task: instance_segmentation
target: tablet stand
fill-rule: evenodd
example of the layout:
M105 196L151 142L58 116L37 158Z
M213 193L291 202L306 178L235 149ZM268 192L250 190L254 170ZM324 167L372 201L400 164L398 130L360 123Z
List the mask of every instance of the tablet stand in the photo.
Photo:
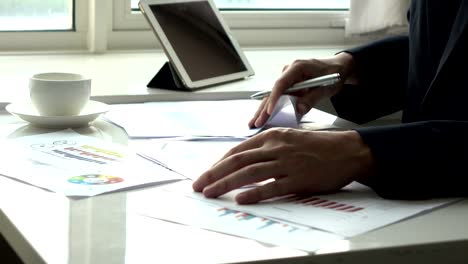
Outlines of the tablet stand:
M188 90L183 84L180 78L170 62L166 62L158 72L148 84L147 87L150 88L155 88L175 90Z

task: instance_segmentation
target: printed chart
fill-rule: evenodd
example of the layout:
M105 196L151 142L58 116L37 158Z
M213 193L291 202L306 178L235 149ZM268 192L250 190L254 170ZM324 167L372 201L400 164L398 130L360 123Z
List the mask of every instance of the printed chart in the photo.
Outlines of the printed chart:
M261 217L251 214L219 206L165 190L166 186L162 186L149 192L144 192L132 193L127 196L127 202L129 208L137 208L136 213L146 216L201 228L205 229L252 239L266 243L313 252L329 243L344 239L340 236L287 222L265 217ZM142 202L147 200L154 201L170 201L170 205L162 202L152 203Z
M40 161L48 164L52 164L56 166L81 166L106 165L123 162L127 155L113 149L109 146L105 146L102 142L94 142L90 141L78 142L74 140L56 140L47 138L42 142L38 143L34 142L30 147L34 158Z
M70 129L57 132L24 137L8 141L4 145L5 150L0 167L0 173L9 177L17 179L58 193L62 193L68 196L91 196L113 191L150 184L155 184L182 179L180 175L155 163L142 158L126 146L111 143L78 134Z
M125 181L123 179L123 178L118 177L109 175L95 174L88 174L86 175L82 175L73 177L68 180L69 182L77 184L90 185L101 185L117 183Z
M299 230L300 230L300 228L293 225L280 222L279 221L257 216L243 212L227 208L223 207L225 208L220 208L216 209L221 213L217 216L220 217L233 217L239 221L254 221L259 222L259 223L258 227L254 230L258 230L267 229L273 225L282 227L283 228L289 233Z
M380 198L369 188L357 183L353 183L340 192L327 195L299 196L291 195L268 200L257 204L247 205L240 205L235 202L235 195L247 189L236 190L215 199L207 199L200 193L193 192L191 186L183 186L173 187L173 191L184 193L188 197L211 203L234 210L265 217L294 223L315 228L346 237L350 237L379 228L428 210L456 201L458 199L438 199L419 201L410 201L388 200Z
M338 202L325 199L318 197L307 197L292 195L294 196L284 197L273 201L278 202L290 203L294 204L309 207L313 207L318 208L329 209L334 211L352 213L360 211L366 208L362 207L350 205L345 202Z

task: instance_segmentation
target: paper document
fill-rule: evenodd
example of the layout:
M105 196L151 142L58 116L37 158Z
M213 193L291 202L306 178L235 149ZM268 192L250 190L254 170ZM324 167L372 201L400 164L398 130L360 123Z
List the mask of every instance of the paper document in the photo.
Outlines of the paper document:
M290 195L251 205L240 205L235 202L234 195L247 189L238 189L216 199L207 199L200 193L193 192L190 185L171 185L172 190L188 196L188 197L215 204L219 206L257 215L276 219L289 221L297 224L304 225L323 230L347 237L355 236L390 224L455 201L460 199L439 199L416 201L388 200L378 197L370 188L354 182L338 193L326 195L300 196Z
M161 162L170 168L178 172L191 179L196 179L229 151L229 150L243 141L242 139L222 140L210 140L206 141L198 140L167 140L147 139L131 140L129 144L138 152L144 154Z
M180 175L140 157L126 146L110 143L94 138L78 134L72 130L67 130L58 132L22 137L2 142L2 161L0 165L0 174L68 196L91 196L103 193L137 186L171 181L182 179Z
M248 127L248 123L260 105L260 101L256 100L222 100L220 101L194 101L172 102L163 102L136 104L129 104L111 105L111 111L105 114L104 118L113 123L123 128L131 138L151 138L189 136L238 137L246 137L251 136L259 132L262 128L256 128L252 129ZM282 96L267 125L268 126L298 127L298 122L293 105L294 98L290 96Z
M343 239L342 237L306 227L263 217L258 217L254 215L215 205L175 193L168 191L165 186L160 186L151 190L129 194L127 197L127 204L131 204L130 208L135 208L136 213L150 217L197 227L205 229L252 239L270 244L283 246L313 252L327 244ZM146 201L157 201L150 204Z

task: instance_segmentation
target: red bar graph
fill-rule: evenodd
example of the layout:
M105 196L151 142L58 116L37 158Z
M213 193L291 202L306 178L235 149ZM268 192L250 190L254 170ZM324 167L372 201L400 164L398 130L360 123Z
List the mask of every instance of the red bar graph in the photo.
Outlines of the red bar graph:
M269 200L273 202L286 203L292 203L298 205L309 206L319 208L323 208L341 212L352 213L360 211L366 208L347 204L342 202L338 202L329 200L314 196L312 197L308 196L292 195L289 195L273 198Z
M293 203L299 205L309 206L319 208L324 208L342 212L352 213L360 211L366 208L355 206L340 202L332 201L318 197L307 197L295 195L289 195L287 196L278 198L273 200L276 202Z
M315 198L309 198L302 200L297 201L296 203L298 203L302 204L306 206L311 206L315 207L326 208L328 209L351 213L359 211L364 209L364 208L346 204L318 198L314 197Z

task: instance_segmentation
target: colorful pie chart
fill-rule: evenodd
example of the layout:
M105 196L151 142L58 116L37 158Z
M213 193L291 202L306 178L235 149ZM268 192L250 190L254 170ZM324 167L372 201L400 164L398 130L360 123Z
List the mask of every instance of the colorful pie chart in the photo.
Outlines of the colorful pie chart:
M70 183L88 185L101 185L118 183L123 181L123 179L122 178L109 175L97 174L89 174L85 175L75 176L68 180Z

